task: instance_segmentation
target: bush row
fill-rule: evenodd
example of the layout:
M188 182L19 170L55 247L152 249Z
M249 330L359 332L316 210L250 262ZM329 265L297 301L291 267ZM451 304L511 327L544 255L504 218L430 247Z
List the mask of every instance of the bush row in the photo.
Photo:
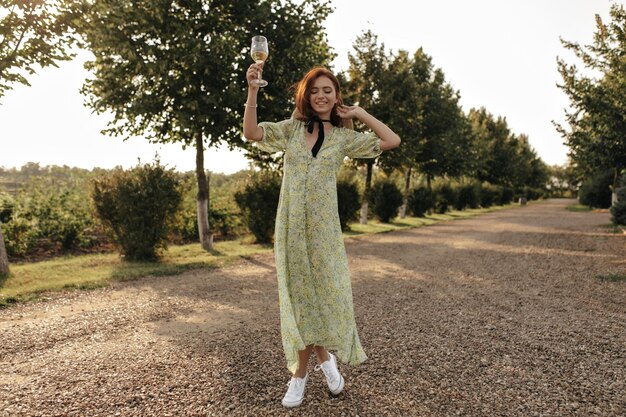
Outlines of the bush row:
M31 187L14 197L0 193L0 218L8 252L12 256L25 256L43 242L52 243L58 251L89 247L106 233L109 242L115 242L127 259L156 259L168 241L186 242L198 240L196 209L196 184L193 175L179 175L157 163L141 165L126 171L119 169L91 181L91 197L69 186L57 187ZM271 243L281 184L280 176L273 173L255 173L244 179L245 186L229 196L211 197L209 220L212 230L223 236L234 236L250 231L259 243ZM541 197L541 191L528 188L519 190L483 183L469 183L461 184L439 183L431 191L424 187L413 188L408 197L407 214L423 218L429 212L444 213L453 209L460 210L506 204L522 196L530 200ZM396 217L404 198L395 183L389 179L382 179L373 184L369 197L369 214L383 222L389 222ZM338 215L342 230L348 230L350 222L357 220L361 204L361 195L354 179L347 178L337 181Z
M520 190L515 190L511 188L487 183L473 183L454 185L444 183L434 187L432 192L425 187L418 187L412 190L408 198L407 211L417 217L423 217L429 212L443 214L453 209L457 210L474 209L481 207L485 208L497 205L506 205L523 197L529 200L536 200L545 196L543 190L526 187Z
M166 170L158 163L139 166L127 171L119 169L102 173L79 184L41 177L23 185L16 195L0 192L0 223L8 254L13 258L36 258L74 251L82 252L100 250L116 242L122 247L137 247L140 258L144 256L150 258L158 255L159 247L165 246L163 241L156 245L154 253L149 250L141 255L140 245L129 246L128 239L135 239L121 235L126 232L145 242L154 242L153 236L147 238L142 234L152 227L152 218L164 207L169 205L176 195L181 194L181 201L174 211L167 212L166 240L181 243L198 240L196 205L197 188L194 174L181 174ZM245 229L235 204L228 204L228 197L215 193L211 197L209 223L214 232L224 237L245 233ZM131 203L143 210L141 214L119 214L130 209ZM113 221L121 223L127 219L129 224L119 226L117 234L113 230ZM129 227L135 224L144 229L131 231ZM160 226L155 226L151 233L158 236Z

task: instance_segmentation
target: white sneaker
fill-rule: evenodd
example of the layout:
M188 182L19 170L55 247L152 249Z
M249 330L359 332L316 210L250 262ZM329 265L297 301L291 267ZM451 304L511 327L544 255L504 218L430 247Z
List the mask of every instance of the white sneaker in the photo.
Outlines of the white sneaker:
M289 387L282 401L282 405L289 408L299 406L303 401L305 388L308 378L308 372L304 378L300 378L292 377L288 384Z
M332 394L337 395L341 393L344 387L344 380L343 376L339 373L335 356L332 353L328 352L329 356L329 360L325 361L320 365L316 365L315 369L316 371L320 369L322 370L326 378L329 390Z

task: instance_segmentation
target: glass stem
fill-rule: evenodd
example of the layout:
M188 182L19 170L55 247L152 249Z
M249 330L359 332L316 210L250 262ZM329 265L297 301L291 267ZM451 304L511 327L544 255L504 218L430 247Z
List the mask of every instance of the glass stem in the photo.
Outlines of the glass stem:
M262 70L259 70L258 77L259 82L261 79L262 81ZM256 61L257 64L259 64L263 63L263 61Z

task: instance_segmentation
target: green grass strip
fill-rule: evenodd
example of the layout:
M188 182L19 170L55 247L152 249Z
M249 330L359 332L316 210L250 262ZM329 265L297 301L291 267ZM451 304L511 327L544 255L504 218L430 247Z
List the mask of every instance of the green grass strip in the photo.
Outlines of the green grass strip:
M238 240L219 242L215 243L215 250L211 253L204 251L198 243L170 246L159 262L126 262L117 253L60 257L44 261L11 265L11 276L0 281L0 308L16 303L36 299L46 292L68 289L87 289L103 287L114 281L130 280L148 276L176 275L193 269L222 267L239 259L262 253L270 253L272 246L253 244L251 235ZM367 225L351 224L351 230L344 233L344 237L354 237L424 226L439 222L473 217L485 213L501 210L518 206L514 203L506 206L499 206L483 209L471 209L431 215L424 218L408 217L404 219L397 219L388 224L370 220Z
M597 276L598 279L602 281L615 282L626 282L626 274L620 274L612 273L610 274Z
M574 204L566 206L566 210L574 212L585 212L592 211L592 208L588 206L580 204Z
M11 275L0 282L0 308L19 301L26 301L38 298L44 292L68 289L85 289L103 287L113 280L119 281L130 280L150 275L154 276L175 275L192 269L221 267L239 259L251 256L255 254L271 252L272 246L247 243L238 240L234 241L217 242L212 253L205 252L197 243L193 244L170 246L159 262L126 262L117 253L61 257L46 261L11 265Z

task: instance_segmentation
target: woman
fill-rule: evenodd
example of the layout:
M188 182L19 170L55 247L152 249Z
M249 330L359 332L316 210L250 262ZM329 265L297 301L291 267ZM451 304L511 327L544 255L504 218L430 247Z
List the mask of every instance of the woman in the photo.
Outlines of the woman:
M343 105L338 79L328 70L320 67L311 69L297 85L295 93L296 109L292 118L276 123L264 122L257 124L257 100L258 86L254 83L262 70L262 64L252 64L247 71L248 97L245 106L243 133L247 140L256 141L259 149L268 152L284 152L284 170L275 230L275 253L278 282L282 340L289 370L294 374L282 402L285 407L296 407L302 403L308 375L307 367L310 354L314 349L319 363L315 370L321 369L325 375L330 392L336 395L343 390L344 380L337 368L337 358L346 363L359 364L366 359L358 335L354 317L349 270L337 208L336 175L346 156L353 158L374 158L382 152L399 146L401 140L391 129L359 107ZM344 127L354 117L370 128L374 133L359 133ZM336 357L327 351L336 350Z

